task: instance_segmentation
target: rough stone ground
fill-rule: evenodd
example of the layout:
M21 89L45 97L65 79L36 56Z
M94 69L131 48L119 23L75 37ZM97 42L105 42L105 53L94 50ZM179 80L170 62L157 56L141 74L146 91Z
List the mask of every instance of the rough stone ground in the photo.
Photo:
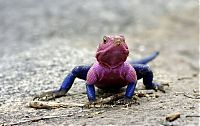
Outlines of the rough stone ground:
M194 97L194 93L199 94L199 48L198 38L199 34L198 27L198 0L171 0L167 1L159 0L152 1L144 0L121 0L113 1L109 0L105 1L89 0L84 1L62 0L57 1L49 0L28 0L14 0L10 1L0 0L0 85L0 125L10 125L25 120L30 120L34 118L41 117L63 115L69 115L66 117L55 118L33 122L18 124L16 125L107 125L163 125L168 126L177 125L182 126L184 125L199 126L199 117L185 117L189 115L194 116L199 115L199 99L189 98L183 95L186 93ZM95 50L98 43L104 34L118 34L120 33L125 35L131 52L129 59L138 59L156 50L161 52L160 56L154 61L150 63L155 74L155 81L161 83L169 83L170 87L166 89L166 93L154 92L161 97L155 98L142 98L138 101L141 105L133 105L127 108L123 106L118 106L113 108L87 109L82 109L77 107L48 110L38 110L27 107L28 102L37 94L41 92L58 88L63 79L70 71L74 66L92 63L94 59ZM77 79L69 92L68 96L56 99L56 101L63 102L70 101L78 103L85 103L87 100L85 92L84 81ZM164 121L166 116L175 112L181 112L181 117L173 122ZM138 88L142 87L142 82L138 82Z

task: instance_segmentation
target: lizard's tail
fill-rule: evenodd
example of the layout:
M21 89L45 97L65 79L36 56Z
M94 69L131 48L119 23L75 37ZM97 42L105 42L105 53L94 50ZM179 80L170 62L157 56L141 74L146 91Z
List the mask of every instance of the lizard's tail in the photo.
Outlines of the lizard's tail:
M140 60L136 61L129 62L132 64L146 64L156 58L159 54L159 52L157 51L155 52L154 52L150 55Z

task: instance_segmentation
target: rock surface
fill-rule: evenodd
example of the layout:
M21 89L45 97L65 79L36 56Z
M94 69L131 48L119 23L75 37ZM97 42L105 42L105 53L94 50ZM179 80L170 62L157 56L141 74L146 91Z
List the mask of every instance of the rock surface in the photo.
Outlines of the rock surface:
M110 0L105 1L91 0L82 1L80 0L58 0L60 1L46 0L39 1L33 0L14 0L10 1L0 0L0 85L0 125L8 125L25 120L30 120L34 118L58 115L69 115L62 117L43 120L35 122L31 122L20 124L24 125L110 125L198 125L199 121L199 117L185 117L189 115L199 115L199 99L196 99L195 95L199 95L199 68L198 64L199 60L198 25L198 0L182 0L170 1L156 0L152 1L146 0L118 0L114 1ZM161 52L160 56L154 61L150 63L155 73L155 81L159 83L169 83L170 85L165 94L158 92L154 92L161 97L155 98L141 98L139 101L140 105L133 105L129 108L125 108L121 106L105 109L96 109L66 108L50 110L37 110L27 107L28 102L32 100L33 96L42 92L58 88L63 79L70 71L75 66L93 63L96 46L102 38L104 34L125 34L130 51L129 59L138 59L156 50ZM79 103L83 103L87 102L85 91L84 81L77 79L67 96L55 100L61 102L69 101ZM165 120L166 116L174 112L182 113L180 118L171 123ZM142 82L138 82L138 88L142 87ZM186 97L191 95L192 98Z

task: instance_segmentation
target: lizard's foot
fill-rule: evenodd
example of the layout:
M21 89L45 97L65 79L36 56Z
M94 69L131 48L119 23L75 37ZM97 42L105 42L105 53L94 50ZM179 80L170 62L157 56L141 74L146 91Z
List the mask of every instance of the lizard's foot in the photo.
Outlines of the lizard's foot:
M123 97L123 98L118 100L116 103L116 104L121 105L126 105L131 106L129 105L137 103L136 100L130 99L132 98Z
M83 106L86 108L94 108L96 104L100 104L95 101L90 101Z
M157 91L159 90L160 91L164 93L166 92L164 88L164 86L167 86L162 84L153 83L154 86L153 87L154 90Z
M35 99L42 101L46 101L54 99L65 95L67 92L66 90L54 90L52 91L44 92L41 94L34 97L33 100L37 100Z

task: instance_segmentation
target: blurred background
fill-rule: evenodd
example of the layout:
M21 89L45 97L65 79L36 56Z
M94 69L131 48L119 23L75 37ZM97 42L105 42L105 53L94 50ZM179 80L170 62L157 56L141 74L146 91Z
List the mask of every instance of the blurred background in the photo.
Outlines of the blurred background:
M97 44L102 39L103 35L112 34L124 34L128 43L132 46L131 48L137 51L144 51L147 47L151 48L151 45L156 44L153 48L160 49L167 44L172 44L177 47L176 43L181 44L181 41L187 41L185 46L189 48L191 43L192 44L198 45L198 37L199 33L198 28L198 0L169 0L165 1L161 0L156 0L152 1L146 0L108 0L104 1L100 0L58 0L60 1L48 0L0 0L0 57L6 57L31 48L36 48L44 44L49 44L56 43L61 44L66 43L74 48L89 48L93 49ZM194 46L194 51L197 51L199 46ZM198 52L193 54L198 59Z

